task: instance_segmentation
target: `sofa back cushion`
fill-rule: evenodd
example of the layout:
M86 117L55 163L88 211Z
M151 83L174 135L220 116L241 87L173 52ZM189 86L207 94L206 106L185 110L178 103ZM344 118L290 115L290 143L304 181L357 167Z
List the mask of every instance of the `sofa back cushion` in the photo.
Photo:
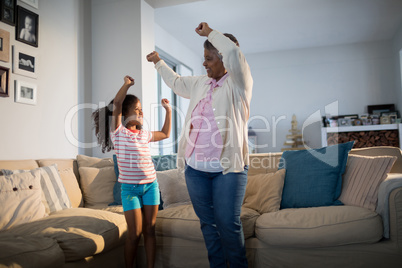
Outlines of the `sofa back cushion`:
M16 170L21 170L21 169L25 170L29 170L34 169L39 167L37 161L33 160L0 160L0 171L1 169Z
M91 207L99 205L103 205L106 206L114 201L113 194L113 189L116 181L116 177L115 172L113 166L107 166L102 168L90 167L79 167L80 178L81 182L81 186L82 192L84 197L85 207Z
M39 169L32 172L27 172L2 176L0 176L0 229L7 229L13 226L45 217L45 208L41 200L41 194L42 192L40 182L41 175Z
M156 170L156 174L163 202L163 210L168 208L182 205L191 204L191 202L186 184L184 172L181 172L177 169L169 169L171 170L157 171Z
M339 200L346 205L351 205L363 207L375 211L378 198L378 192L380 185L386 178L393 165L397 158L393 156L378 156L374 157L354 155L349 155L345 172L343 177L342 192Z
M286 171L285 169L281 169L274 173L259 174L248 176L247 184L244 198L243 207L249 208L255 210L261 214L265 213L278 211L280 207L284 182Z
M396 160L390 171L390 173L402 173L402 158L401 149L396 147L384 146L379 146L375 147L364 148L352 149L350 153L350 154L354 155L371 156L394 156L398 158Z
M72 207L75 208L84 206L84 201L82 193L75 175L73 169L71 168L67 168L65 169L59 170L60 177L64 185Z
M273 173L277 171L279 166L282 153L259 153L257 154L250 154L250 162L249 166L248 175L252 175L266 173Z
M77 180L79 183L79 175L78 168L78 164L76 159L39 159L41 160L37 160L39 167L50 166L54 164L56 164L58 168L59 172L60 170L64 170L71 167Z

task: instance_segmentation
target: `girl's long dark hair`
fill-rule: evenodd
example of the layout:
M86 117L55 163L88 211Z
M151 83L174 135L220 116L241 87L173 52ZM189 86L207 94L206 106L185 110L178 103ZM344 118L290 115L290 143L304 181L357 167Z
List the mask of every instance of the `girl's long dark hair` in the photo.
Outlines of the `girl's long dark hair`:
M113 99L108 105L102 108L97 109L92 113L92 117L94 121L95 135L96 135L98 144L101 146L103 153L108 152L113 149L114 149L113 144L110 138L111 124L112 117L113 113ZM123 102L122 109L122 124L125 125L126 116L131 108L140 100L135 95L127 94Z

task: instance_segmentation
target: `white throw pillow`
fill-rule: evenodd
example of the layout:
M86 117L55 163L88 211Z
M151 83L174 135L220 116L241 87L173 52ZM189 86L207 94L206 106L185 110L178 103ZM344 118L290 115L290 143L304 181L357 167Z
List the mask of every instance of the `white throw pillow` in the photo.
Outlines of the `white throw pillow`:
M9 228L15 225L46 217L45 208L41 200L41 194L42 192L40 182L41 175L39 170L34 170L36 171L9 175L0 176L0 230Z
M40 170L40 182L42 190L42 201L46 209L46 213L49 214L53 212L69 208L73 207L72 206L63 183L60 177L56 164L50 166L37 168L29 171L30 173ZM27 172L26 170L3 170L3 174L17 174Z
M72 207L75 208L79 207L83 207L83 196L76 177L72 168L65 168L67 169L59 170L59 172L60 176L70 200L71 204Z
M170 169L172 170L161 171L157 171L156 174L161 193L162 198L163 202L163 208L166 209L170 207L175 207L175 206L191 204L191 202L187 188L185 180L184 172L179 172L178 169Z

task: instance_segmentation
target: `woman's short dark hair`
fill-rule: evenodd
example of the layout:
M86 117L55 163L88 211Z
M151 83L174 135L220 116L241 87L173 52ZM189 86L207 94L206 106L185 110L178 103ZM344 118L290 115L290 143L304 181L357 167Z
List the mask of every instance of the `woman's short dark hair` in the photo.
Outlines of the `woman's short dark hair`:
M208 41L208 38L204 43L204 49L211 50L216 50L216 49L212 44L212 43ZM238 46L239 46L239 43L235 36L232 36L234 35L228 33L224 33L224 36L228 37L231 40Z

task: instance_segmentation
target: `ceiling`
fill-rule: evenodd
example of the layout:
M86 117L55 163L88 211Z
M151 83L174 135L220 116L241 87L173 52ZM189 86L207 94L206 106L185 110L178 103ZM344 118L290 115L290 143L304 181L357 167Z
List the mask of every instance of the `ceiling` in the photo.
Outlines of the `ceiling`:
M194 30L200 22L204 21L208 23L211 28L230 33L236 36L244 53L258 53L262 52L316 47L384 40L390 40L402 25L402 0L205 0L201 1L193 0L145 0L155 8L155 22L173 36L195 52L199 53L205 38L198 36Z

